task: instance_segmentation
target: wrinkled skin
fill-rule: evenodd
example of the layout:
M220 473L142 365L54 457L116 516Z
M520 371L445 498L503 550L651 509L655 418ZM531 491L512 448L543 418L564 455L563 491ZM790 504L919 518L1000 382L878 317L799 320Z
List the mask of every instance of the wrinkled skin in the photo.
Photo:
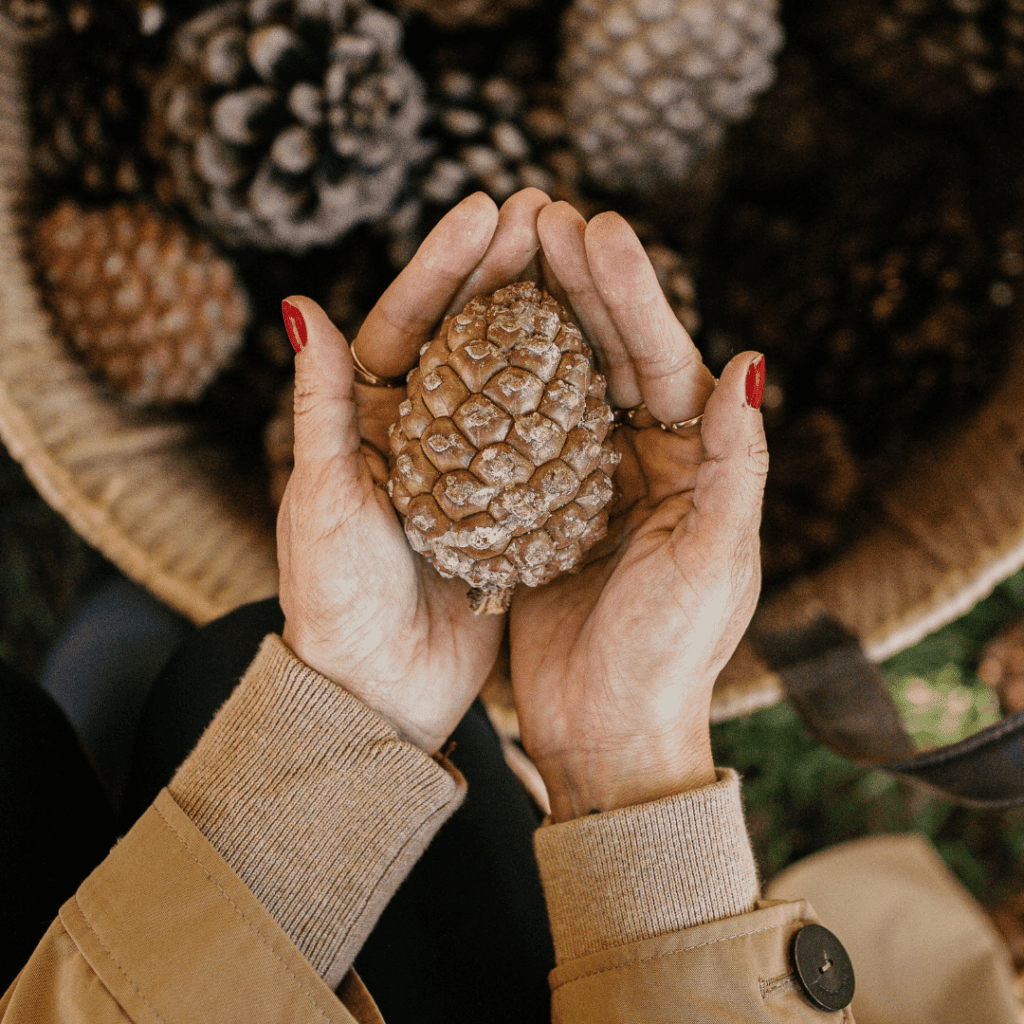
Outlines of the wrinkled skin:
M472 195L446 217L370 314L354 344L367 368L383 377L407 372L443 315L513 280L531 276L569 308L594 346L612 405L627 409L645 400L650 411L614 434L622 458L608 537L587 555L581 571L536 589L517 588L509 617L512 679L524 745L545 779L555 821L664 796L715 781L707 730L711 688L750 620L759 592L758 527L767 456L760 414L744 401L744 380L757 355L747 352L731 360L717 388L686 333L671 313L642 248L628 225L615 214L602 214L587 225L574 209L531 189L515 194L498 212L483 194ZM312 300L294 298L307 323L310 343L296 361L296 468L285 496L278 527L285 642L308 664L353 692L427 752L437 752L479 691L496 653L505 618L472 615L463 581L443 579L410 548L385 490L387 434L406 392L353 384L351 359L343 339ZM704 410L704 423L679 435L662 432L653 421L678 422Z

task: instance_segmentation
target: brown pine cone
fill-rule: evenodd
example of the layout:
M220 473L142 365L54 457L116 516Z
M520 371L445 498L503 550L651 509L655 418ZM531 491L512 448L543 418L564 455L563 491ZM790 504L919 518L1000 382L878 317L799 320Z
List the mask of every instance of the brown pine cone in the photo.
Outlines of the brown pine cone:
M409 374L408 398L401 406L401 417L391 430L391 474L388 487L411 544L445 577L459 576L476 588L475 607L481 611L503 611L517 582L534 587L574 567L607 530L606 506L613 496L611 475L620 458L609 438L613 412L604 400L605 379L595 372L590 347L564 309L532 282L520 282L469 302L460 314L446 318L432 341L422 348L419 366Z
M269 476L269 495L275 511L280 507L288 481L294 468L294 379L280 391L277 409L264 428L264 450Z
M539 0L393 0L394 7L403 12L424 14L439 27L451 31L458 31L469 27L484 28L494 27L503 23L513 16L536 5Z
M214 377L229 363L242 344L249 316L249 299L231 264L191 229L142 203L120 203L104 209L88 211L67 199L41 223L36 233L36 255L42 271L44 292L59 331L88 363L133 406L146 406L197 400Z

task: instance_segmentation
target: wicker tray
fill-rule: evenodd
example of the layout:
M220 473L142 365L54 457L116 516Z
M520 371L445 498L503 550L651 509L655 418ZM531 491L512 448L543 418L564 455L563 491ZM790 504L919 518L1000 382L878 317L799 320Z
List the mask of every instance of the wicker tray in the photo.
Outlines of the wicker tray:
M196 623L204 623L246 602L274 594L278 579L270 519L258 517L226 482L226 458L179 421L129 412L109 400L52 333L23 254L21 226L29 215L24 202L29 164L27 119L17 45L0 37L0 242L7 257L0 268L0 437L43 496L84 537L129 576ZM757 614L762 621L796 617L822 603L863 639L869 657L880 661L961 614L1024 563L1024 325L1021 321L1007 376L976 417L908 462L907 475L887 493L876 521L853 548L817 573L802 577L763 603ZM781 699L781 685L744 642L723 673L716 688L713 717L720 720L767 706Z

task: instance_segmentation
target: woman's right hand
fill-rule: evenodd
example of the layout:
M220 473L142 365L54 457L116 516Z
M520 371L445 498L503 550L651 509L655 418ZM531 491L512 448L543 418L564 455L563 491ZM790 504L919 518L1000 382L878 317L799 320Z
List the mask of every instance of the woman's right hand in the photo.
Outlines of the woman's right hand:
M295 397L295 466L277 519L281 604L286 620L282 638L302 661L347 689L388 720L402 736L431 754L438 751L477 695L495 659L505 617L472 614L464 581L441 578L430 564L410 548L385 487L387 480L387 428L396 421L405 388L387 389L355 383L349 345L313 300L292 296L283 308L289 333L297 347ZM498 210L482 192L469 197L445 217L373 309L355 339L355 349L368 369L382 377L403 375L417 363L418 352L447 312L524 275L538 251L537 214L551 200L532 188L516 194Z

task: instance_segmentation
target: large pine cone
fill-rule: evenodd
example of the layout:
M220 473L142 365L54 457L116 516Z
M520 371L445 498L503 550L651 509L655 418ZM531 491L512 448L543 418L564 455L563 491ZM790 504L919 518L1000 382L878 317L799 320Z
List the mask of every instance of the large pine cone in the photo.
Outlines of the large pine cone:
M43 221L37 232L37 257L43 270L44 290L60 332L132 406L145 406L196 400L241 347L249 314L249 300L231 265L190 229L142 204L119 204L103 210L85 211L68 199Z
M419 365L409 376L408 397L391 432L392 469L388 487L412 547L426 556L443 577L460 576L483 594L483 611L505 606L517 581L534 587L577 565L583 554L607 532L606 506L614 493L610 477L619 459L610 442L611 410L604 400L605 379L594 370L590 347L558 303L531 282L518 282L488 296L471 300L460 314L446 318L433 340L422 349Z
M567 13L565 54L562 67L567 121L592 181L609 190L643 195L681 186L721 143L727 126L750 115L754 98L774 81L773 57L783 44L783 33L776 16L777 0L576 0Z
M383 216L402 187L410 163L422 153L417 134L426 113L421 80L399 52L402 33L398 19L359 0L254 0L226 3L192 19L175 36L174 57L154 94L151 145L170 167L175 187L196 218L229 244L248 244L297 252L336 241L355 224Z

